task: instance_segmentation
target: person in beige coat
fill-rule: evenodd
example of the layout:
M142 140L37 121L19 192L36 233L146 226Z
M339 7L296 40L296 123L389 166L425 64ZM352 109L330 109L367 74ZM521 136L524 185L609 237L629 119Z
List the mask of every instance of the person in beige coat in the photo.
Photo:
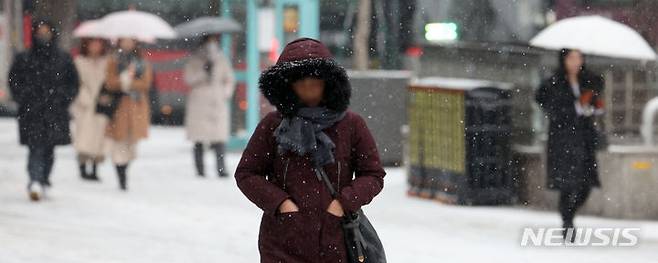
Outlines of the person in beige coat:
M233 94L235 85L234 74L230 63L220 50L218 36L207 36L193 53L184 68L184 80L191 88L186 104L185 125L188 139L194 143L193 153L198 176L205 176L203 157L205 144L215 151L217 162L217 172L221 178L227 176L224 163L225 143L228 139L230 130L230 112L228 103Z
M139 49L137 40L131 39L119 39L119 49L116 55L109 59L107 70L106 84L109 90L123 91L125 95L121 99L112 119L107 128L107 136L112 140L112 148L111 153L113 162L116 166L121 190L127 190L127 170L129 163L136 158L136 148L138 141L147 138L150 123L149 91L153 78L152 67L143 57Z
M106 55L107 43L101 39L82 39L80 47L80 54L74 61L76 67L79 74L80 84L78 93L71 107L71 113L74 118L73 127L73 144L78 154L80 173L83 179L96 181L99 180L97 173L97 164L104 159L106 148L105 130L108 122L109 121L106 116L96 112L97 99L100 91L105 81L106 71L108 60Z

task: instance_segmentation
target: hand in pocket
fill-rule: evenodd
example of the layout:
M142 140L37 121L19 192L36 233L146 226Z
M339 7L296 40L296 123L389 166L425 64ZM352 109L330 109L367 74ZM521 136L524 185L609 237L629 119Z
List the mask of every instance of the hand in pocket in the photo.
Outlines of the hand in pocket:
M342 206L338 200L333 200L330 204L328 208L327 207L327 212L337 217L343 217L344 215L344 211Z
M286 213L299 212L299 208L298 207L292 200L288 199L286 199L279 207L279 213Z

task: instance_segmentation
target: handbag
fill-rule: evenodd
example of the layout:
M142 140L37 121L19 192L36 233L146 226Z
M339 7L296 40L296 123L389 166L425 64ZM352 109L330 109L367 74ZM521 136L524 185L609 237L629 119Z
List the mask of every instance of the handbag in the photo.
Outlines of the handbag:
M346 213L341 222L344 233L345 241L349 263L386 263L385 251L376 231L361 208L357 212L351 213ZM317 167L315 170L317 177L322 180L333 198L337 198L338 194L331 183L326 173L322 167Z
M103 84L103 85L100 91L97 99L96 112L104 115L111 119L112 119L118 107L122 97L126 95L123 91L113 91L108 89L107 85Z

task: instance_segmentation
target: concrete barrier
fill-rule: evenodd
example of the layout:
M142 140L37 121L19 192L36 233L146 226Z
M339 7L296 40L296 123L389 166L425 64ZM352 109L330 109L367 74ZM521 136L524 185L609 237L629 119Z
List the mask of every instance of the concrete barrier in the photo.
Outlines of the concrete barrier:
M615 218L647 220L647 219L658 220L658 148L652 148L640 146L631 146L611 145L606 151L599 152L598 157L599 173L602 186L593 190L588 201L579 213ZM558 192L546 189L545 151L543 146L521 146L517 145L513 148L515 165L520 181L520 197L521 203L531 208L557 211Z

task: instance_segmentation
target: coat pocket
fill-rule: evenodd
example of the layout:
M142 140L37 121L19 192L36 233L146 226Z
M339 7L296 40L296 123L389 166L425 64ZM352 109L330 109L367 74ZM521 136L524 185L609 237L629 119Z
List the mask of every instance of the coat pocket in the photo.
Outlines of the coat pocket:
M337 216L327 211L324 211L324 214L332 221L340 221L344 218L343 217Z
M343 217L338 217L326 211L324 211L323 220L324 220L321 235L321 250L329 260L324 262L350 262L346 260L346 253L344 235L342 225Z
M275 215L275 228L273 232L276 235L272 238L275 238L279 244L280 249L284 250L286 254L293 255L302 255L310 249L313 248L308 246L312 244L308 239L310 235L309 231L310 225L305 223L306 221L306 216L300 212L292 212L288 213L283 213Z

